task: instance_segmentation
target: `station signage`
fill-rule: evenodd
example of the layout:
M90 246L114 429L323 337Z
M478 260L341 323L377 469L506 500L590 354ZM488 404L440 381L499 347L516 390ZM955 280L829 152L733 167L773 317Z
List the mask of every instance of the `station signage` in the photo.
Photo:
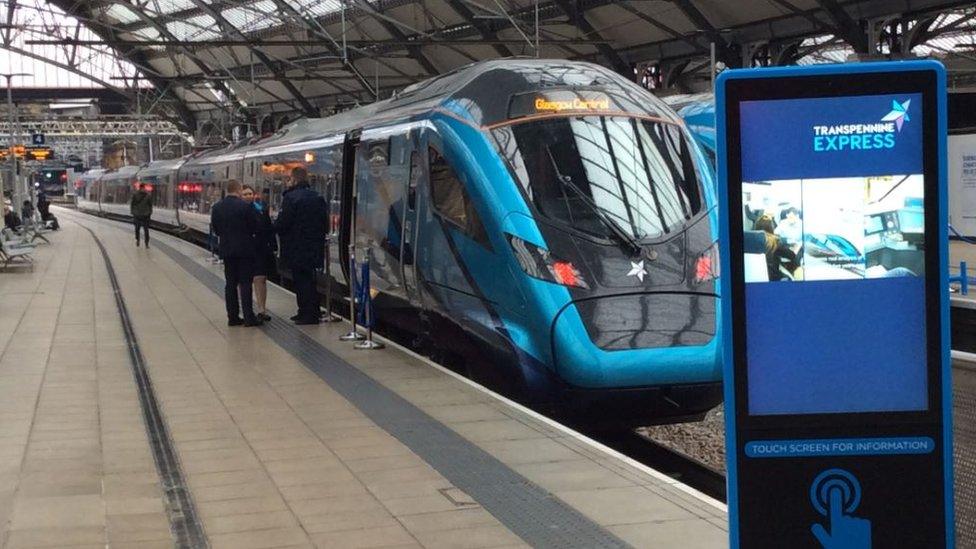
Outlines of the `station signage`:
M863 549L874 547L928 548L953 547L951 392L948 337L945 72L938 62L917 61L726 71L716 81L724 317L726 427L731 547L755 548L792 547Z
M53 157L53 151L50 147L38 146L31 146L15 145L12 149L16 158L21 159L40 161L47 160ZM9 159L11 148L4 147L0 149L0 160L4 160Z
M26 147L24 157L29 160L42 161L47 160L53 157L53 148L42 146L32 146L30 147Z

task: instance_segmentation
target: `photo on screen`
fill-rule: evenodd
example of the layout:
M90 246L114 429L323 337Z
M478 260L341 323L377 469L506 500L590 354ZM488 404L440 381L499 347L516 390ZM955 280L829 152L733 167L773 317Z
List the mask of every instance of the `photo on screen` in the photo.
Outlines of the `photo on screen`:
M749 182L743 184L744 264L746 283L764 282L840 280L924 275L924 237L923 178L921 174L883 176L804 179Z

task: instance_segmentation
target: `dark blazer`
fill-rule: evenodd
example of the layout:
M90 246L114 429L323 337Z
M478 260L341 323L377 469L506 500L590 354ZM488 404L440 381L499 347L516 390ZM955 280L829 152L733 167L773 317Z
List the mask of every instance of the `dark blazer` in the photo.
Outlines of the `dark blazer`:
M252 205L237 196L227 196L212 206L211 215L211 222L214 234L219 237L219 255L223 258L254 258L258 249L256 238L259 228L258 214Z
M259 212L255 206L258 217L259 224L256 243L258 248L259 255L262 257L272 254L277 250L277 241L273 223L270 215L269 206L266 204L262 204L262 208Z
M284 193L282 201L281 211L274 225L275 230L281 238L281 258L284 264L290 268L301 268L310 269L321 268L324 264L324 248L328 225L329 210L325 200L305 183L296 185Z

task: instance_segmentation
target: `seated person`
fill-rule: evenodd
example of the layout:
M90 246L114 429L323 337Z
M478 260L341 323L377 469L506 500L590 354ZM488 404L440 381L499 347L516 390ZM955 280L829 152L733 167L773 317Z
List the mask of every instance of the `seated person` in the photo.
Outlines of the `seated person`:
M802 225L802 219L800 215L800 211L794 207L790 207L783 210L780 214L780 222L775 228L774 233L786 242L794 252L798 251L802 243L803 238Z
M796 254L785 241L775 234L775 222L771 215L763 214L756 219L752 230L765 232L766 244L765 248L768 273L770 281L788 280L797 278L799 267L799 262Z
M20 217L13 211L11 207L4 205L4 221L5 227L18 232L22 224Z

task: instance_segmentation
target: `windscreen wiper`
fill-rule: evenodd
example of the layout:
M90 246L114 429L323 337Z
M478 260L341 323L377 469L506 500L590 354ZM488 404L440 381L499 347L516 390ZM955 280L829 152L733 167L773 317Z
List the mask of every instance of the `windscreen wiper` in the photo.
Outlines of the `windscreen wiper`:
M634 238L623 228L589 196L581 189L577 186L570 176L562 174L549 148L546 146L546 151L556 175L564 185L574 192L597 216L610 230L620 243L630 251L632 257L640 254L642 250L640 243Z

